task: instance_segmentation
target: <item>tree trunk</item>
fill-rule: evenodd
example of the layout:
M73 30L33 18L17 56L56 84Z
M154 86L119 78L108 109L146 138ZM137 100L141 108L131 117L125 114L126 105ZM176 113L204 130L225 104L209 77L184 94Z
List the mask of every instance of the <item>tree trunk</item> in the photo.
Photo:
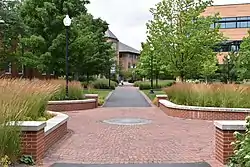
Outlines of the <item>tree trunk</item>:
M87 84L89 84L89 73L87 73Z

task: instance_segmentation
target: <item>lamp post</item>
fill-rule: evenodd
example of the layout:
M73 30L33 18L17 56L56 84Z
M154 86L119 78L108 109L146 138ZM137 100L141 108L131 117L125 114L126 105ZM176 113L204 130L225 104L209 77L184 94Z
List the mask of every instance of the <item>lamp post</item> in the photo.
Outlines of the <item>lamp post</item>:
M63 20L64 25L66 28L66 98L70 97L68 95L68 84L69 80L68 76L69 74L68 59L68 34L69 28L71 24L71 20L69 16L70 15L66 15L64 19Z
M230 79L230 66L229 68L230 64L230 55L228 55L227 58L228 59L227 62L228 71L226 72L228 72L227 76L228 74L227 78L228 78L227 82L229 85Z

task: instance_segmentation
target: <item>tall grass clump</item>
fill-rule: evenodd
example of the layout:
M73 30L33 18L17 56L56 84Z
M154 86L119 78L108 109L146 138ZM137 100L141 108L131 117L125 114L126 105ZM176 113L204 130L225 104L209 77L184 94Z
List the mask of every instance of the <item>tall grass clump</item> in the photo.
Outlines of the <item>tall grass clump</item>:
M7 156L14 162L20 153L20 139L21 131L17 125L18 121L31 120L36 120L41 117L46 117L45 109L48 101L54 93L56 93L60 85L50 83L45 81L35 80L29 81L31 80L13 79L0 79L0 158Z
M49 82L53 84L57 84L60 85L59 90L60 91L56 91L58 92L54 94L50 100L80 100L83 99L83 88L81 83L76 81L69 82L68 88L68 95L69 95L68 99L66 99L66 85L65 80L50 80Z
M160 89L171 86L174 84L174 81L166 80L161 80L157 83L159 84L157 86L155 82L153 84L153 88L156 89ZM134 83L135 88L136 87L139 87L140 90L147 90L151 89L151 82L149 81L138 81Z
M195 84L183 83L179 83L164 89L170 100L171 101L177 104L184 105L196 106L209 107L216 107L239 108L250 108L250 86L245 85L227 84Z
M111 80L110 83L110 88L109 85L109 80L107 79L98 79L94 81L91 83L91 86L95 89L115 89L118 85L117 83Z

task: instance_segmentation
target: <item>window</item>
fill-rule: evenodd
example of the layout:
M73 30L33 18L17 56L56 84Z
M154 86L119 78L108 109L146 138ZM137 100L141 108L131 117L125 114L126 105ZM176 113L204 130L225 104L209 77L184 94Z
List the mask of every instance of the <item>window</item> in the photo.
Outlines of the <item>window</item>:
M217 22L215 22L215 26L211 25L211 28L216 27L217 27L219 24L221 29L226 29L243 28L250 28L250 16L246 16L242 17L233 17L223 18L221 19Z
M247 28L248 26L248 22L237 22L237 27L240 28Z
M236 22L227 22L226 24L226 28L236 28Z
M10 61L9 64L8 62L5 68L5 73L7 74L11 74L12 70L12 66Z
M131 68L131 63L129 62L128 64L128 68Z

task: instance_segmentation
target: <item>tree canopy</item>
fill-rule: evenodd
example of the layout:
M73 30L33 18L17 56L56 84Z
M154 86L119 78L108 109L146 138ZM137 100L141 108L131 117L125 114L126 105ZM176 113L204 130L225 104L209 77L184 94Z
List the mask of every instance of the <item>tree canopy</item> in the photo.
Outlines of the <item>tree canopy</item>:
M161 63L163 63L169 73L170 73L177 77L179 76L182 80L192 77L194 75L200 74L204 66L203 64L208 61L214 60L215 53L213 53L214 47L224 39L222 35L219 31L219 27L211 28L211 26L215 21L219 19L219 15L204 17L201 14L207 6L211 5L212 1L192 0L163 0L159 3L156 6L150 10L153 16L153 20L149 21L147 25L147 33L148 37L147 40L151 45L158 56ZM211 70L214 71L213 67Z

